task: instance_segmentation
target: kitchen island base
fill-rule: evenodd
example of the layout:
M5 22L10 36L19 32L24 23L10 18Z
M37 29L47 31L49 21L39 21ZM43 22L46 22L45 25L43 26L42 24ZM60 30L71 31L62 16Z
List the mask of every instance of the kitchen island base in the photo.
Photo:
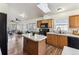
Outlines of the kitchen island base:
M40 41L35 41L31 40L28 38L24 37L24 41L23 52L24 54L33 55L44 55L46 52L46 40L45 39Z

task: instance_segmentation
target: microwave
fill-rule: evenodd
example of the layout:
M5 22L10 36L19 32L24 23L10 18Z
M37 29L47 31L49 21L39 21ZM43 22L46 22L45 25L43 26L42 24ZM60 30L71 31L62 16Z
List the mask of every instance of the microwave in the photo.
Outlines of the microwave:
M39 26L42 28L48 28L48 23L43 23Z

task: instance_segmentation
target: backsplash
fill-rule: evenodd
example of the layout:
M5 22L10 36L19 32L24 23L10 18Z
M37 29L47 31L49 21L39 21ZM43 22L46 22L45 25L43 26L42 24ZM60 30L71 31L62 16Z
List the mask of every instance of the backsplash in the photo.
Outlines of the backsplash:
M79 33L79 28L69 28L69 33L73 33L73 30L78 30Z

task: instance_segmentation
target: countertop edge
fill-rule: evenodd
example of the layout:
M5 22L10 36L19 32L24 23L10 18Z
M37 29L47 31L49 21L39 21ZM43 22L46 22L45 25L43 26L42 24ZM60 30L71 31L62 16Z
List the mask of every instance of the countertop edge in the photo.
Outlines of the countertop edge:
M65 36L74 37L79 38L79 36L71 34L62 34L50 32L47 32L47 34L51 34L60 35Z
M22 36L27 38L33 41L38 42L46 39L48 37L45 36L44 38L40 39L38 38L34 39L30 37L23 35ZM39 40L36 40L37 39Z

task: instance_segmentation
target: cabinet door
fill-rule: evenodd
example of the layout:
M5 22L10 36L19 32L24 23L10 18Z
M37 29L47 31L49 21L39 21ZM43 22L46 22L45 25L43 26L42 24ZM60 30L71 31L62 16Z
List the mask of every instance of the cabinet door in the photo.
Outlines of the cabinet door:
M70 16L69 19L69 26L70 28L74 28L75 26L74 25L75 17L74 16Z
M37 27L40 28L41 23L41 19L40 21L37 21Z
M53 46L57 46L57 35L48 34L47 37L47 43L53 45Z
M69 19L69 27L72 28L79 28L79 15L75 15L77 16L70 16Z
M52 39L52 35L51 34L47 34L47 42L48 44L52 44L52 41L51 43Z
M79 29L79 16L77 16L76 25Z
M62 48L65 46L67 46L68 42L67 37L65 36L58 35L57 39L58 37L57 42L57 47Z
M23 53L27 54L26 53L35 55L38 54L38 46L37 42L35 42L27 38L24 38L24 42L23 51Z
M48 20L48 27L51 28L52 28L52 20Z

